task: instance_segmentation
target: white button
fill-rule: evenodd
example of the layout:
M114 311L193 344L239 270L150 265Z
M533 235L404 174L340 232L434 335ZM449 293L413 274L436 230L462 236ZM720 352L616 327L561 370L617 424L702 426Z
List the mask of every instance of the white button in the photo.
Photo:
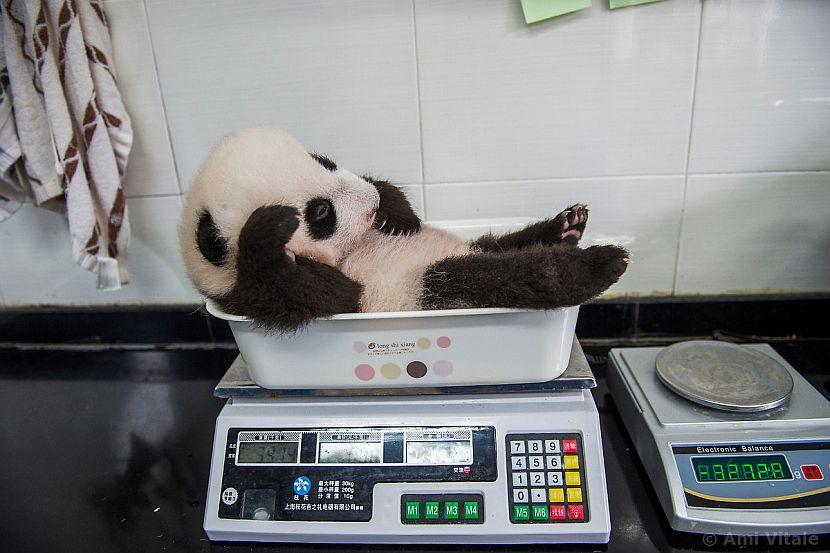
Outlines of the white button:
M514 470L527 470L527 458L523 456L511 456L511 468Z
M521 454L525 453L525 442L522 440L516 440L514 441L510 441L510 446L511 454Z
M530 486L545 486L545 472L530 472Z
M547 501L545 488L535 488L531 490L531 501L535 503L544 503Z
M543 453L542 444L542 440L529 440L528 443L528 453L533 454L539 454Z
M238 491L232 487L228 487L222 492L221 499L224 504L229 506L234 504L238 498Z
M544 461L543 456L529 456L529 469L544 469Z
M513 488L513 499L514 503L528 503L528 490L525 488Z
M527 476L527 472L512 472L512 482L514 487L523 487L528 485Z
M561 455L550 455L546 457L546 469L551 470L561 469L562 466L561 461Z
M546 453L560 453L560 444L559 440L545 440L545 449Z
M558 471L548 472L547 474L548 486L562 486L562 472Z

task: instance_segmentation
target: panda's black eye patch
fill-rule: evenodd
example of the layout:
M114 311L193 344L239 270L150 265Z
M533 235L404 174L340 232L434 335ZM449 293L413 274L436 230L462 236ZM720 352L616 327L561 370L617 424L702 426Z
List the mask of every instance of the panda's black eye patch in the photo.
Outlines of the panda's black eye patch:
M311 157L315 159L322 166L329 171L337 171L337 164L327 157L323 155L315 153L310 153Z
M327 238L334 234L337 223L337 219L334 206L329 200L322 198L315 198L308 202L305 211L305 218L310 235L313 239L320 240Z
M216 266L221 266L225 264L228 254L228 244L222 236L211 215L207 210L200 213L196 236L197 245L200 251L207 261Z

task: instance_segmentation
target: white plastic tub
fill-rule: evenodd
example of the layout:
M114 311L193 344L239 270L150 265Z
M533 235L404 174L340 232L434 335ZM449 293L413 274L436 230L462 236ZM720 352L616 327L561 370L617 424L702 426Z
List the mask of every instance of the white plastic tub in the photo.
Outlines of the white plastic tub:
M579 307L546 311L496 308L401 312L351 313L317 320L295 335L267 334L244 317L227 314L209 300L206 306L210 314L228 322L252 379L262 387L275 389L391 388L478 385L540 382L554 379L563 373L569 360ZM529 219L504 219L488 221L449 221L433 225L446 228L465 238L478 236L488 231L504 232L526 225Z
M244 317L229 315L209 301L206 309L215 317L228 321L251 377L258 385L271 389L326 388L364 388L471 385L540 382L556 378L566 369L574 336L578 307L544 311L505 309L482 309L342 314L316 321L296 335L267 334Z

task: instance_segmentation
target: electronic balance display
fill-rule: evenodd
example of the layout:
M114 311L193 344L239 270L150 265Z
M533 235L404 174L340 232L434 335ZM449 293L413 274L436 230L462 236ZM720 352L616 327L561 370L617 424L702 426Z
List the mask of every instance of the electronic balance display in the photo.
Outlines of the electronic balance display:
M786 509L830 506L830 475L825 474L830 464L830 442L821 440L806 440L789 442L723 443L718 444L676 445L672 447L683 487L687 506L726 509Z
M375 484L397 482L493 482L497 476L494 426L454 427L398 427L247 429L231 428L228 433L219 517L233 519L246 518L270 520L324 521L371 521L373 489ZM483 522L483 503L476 510L476 519Z

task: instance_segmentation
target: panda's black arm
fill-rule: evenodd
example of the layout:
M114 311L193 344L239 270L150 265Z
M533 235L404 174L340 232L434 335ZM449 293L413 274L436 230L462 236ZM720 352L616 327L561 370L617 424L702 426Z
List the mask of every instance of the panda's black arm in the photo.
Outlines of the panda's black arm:
M304 257L294 257L286 253L285 245L299 226L298 212L292 207L276 205L258 208L248 219L239 236L237 263L237 282L230 293L216 299L225 311L247 316L264 328L281 332L291 332L303 327L316 318L335 314L359 311L362 286L347 277L337 269Z
M363 178L374 185L380 196L379 206L374 225L377 230L390 235L414 234L420 231L421 222L405 195L399 188L387 181L375 179L364 174Z
M519 250L536 244L549 245L561 244L570 245L576 245L584 232L588 217L588 208L583 204L577 204L564 210L552 218L543 220L529 225L521 230L500 236L489 233L475 240L471 244L473 248L485 252L495 252L511 250Z

